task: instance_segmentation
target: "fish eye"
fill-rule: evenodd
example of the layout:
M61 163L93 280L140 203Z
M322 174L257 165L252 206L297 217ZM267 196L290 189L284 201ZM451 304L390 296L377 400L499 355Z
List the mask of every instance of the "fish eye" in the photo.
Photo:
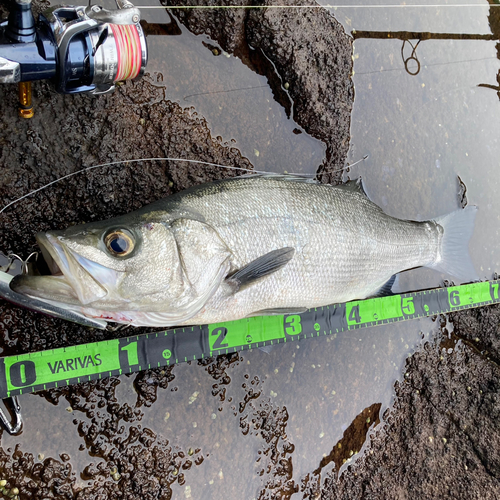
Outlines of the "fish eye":
M133 250L135 246L135 242L133 237L128 231L124 230L113 230L107 234L104 239L104 242L107 249L112 255L122 257L129 255Z

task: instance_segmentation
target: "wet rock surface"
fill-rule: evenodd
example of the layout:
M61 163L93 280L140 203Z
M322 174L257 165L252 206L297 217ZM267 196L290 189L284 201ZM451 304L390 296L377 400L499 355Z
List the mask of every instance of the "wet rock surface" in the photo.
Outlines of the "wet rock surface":
M403 380L395 384L396 396L393 408L385 412L383 425L373 433L368 451L337 480L335 476L328 477L321 498L461 498L492 499L498 497L500 490L499 476L500 440L499 430L500 408L500 368L495 360L498 351L490 347L488 351L483 347L499 336L500 307L493 306L449 315L453 328L424 346L408 359Z
M258 73L266 75L275 97L304 129L314 137L325 142L327 147L326 158L318 171L323 182L337 182L348 151L350 133L349 128L354 90L348 75L352 72L351 41L345 34L340 24L323 8L312 9L229 9L205 11L201 10L173 10L193 33L206 33L219 42L223 49L236 55ZM267 6L286 5L316 5L312 2L302 1L277 2L273 0L262 2L242 1L235 4L248 6L257 5ZM189 1L174 2L178 5L194 5ZM234 2L222 1L216 5L235 5Z
M129 377L113 378L39 393L39 398L66 409L69 425L81 439L79 451L89 454L85 467L77 470L72 464L75 457L62 452L50 456L36 455L20 446L0 448L0 470L5 495L17 488L22 499L150 499L191 498L190 481L211 459L212 450L226 439L235 461L251 442L258 453L247 455L261 486L249 488L247 498L498 498L500 494L500 374L498 366L500 310L497 306L449 315L454 329L426 344L407 360L404 378L396 385L394 406L381 415L378 402L363 410L330 449L300 481L293 478L295 443L289 432L291 418L286 407L263 395L264 380L246 367L247 355L237 354L190 363L188 377L209 379L210 390L197 389L183 407L185 427L195 427L189 416L193 406L216 409L206 418L216 423L223 416L239 430L232 435L220 429L194 445L177 445L191 441L167 432L158 434L145 424L148 409L156 409L161 394L179 394L176 368L148 370ZM121 85L114 94L96 99L83 96L58 96L47 83L34 84L36 115L30 122L16 119L16 88L0 86L3 113L0 117L0 199L5 204L55 179L89 165L142 157L181 157L247 168L252 166L231 144L212 137L205 118L166 99L163 91L148 80ZM350 44L338 24L321 9L306 12L294 11L283 16L274 11L176 11L182 21L193 31L207 33L218 43L267 76L277 98L307 131L328 144L327 158L320 169L322 181L338 180L337 163L343 163L347 151L353 91L350 79ZM0 216L0 250L6 254L14 251L26 258L35 248L35 232L122 214L193 184L234 175L231 171L158 161L99 168L73 177L20 202ZM0 329L4 354L28 352L130 335L136 330L99 332L0 304ZM221 467L217 483L207 477L211 498L237 498L241 491L226 488ZM237 392L231 374L237 365L247 370ZM130 378L128 403L116 395ZM165 424L174 419L172 407L161 408ZM64 424L55 419L52 432ZM42 444L53 437L37 436ZM278 74L269 71L274 64Z

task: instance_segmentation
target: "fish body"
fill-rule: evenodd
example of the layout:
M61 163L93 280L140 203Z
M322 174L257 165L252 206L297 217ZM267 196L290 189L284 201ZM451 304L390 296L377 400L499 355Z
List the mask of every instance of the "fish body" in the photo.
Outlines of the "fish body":
M14 290L59 304L89 316L140 326L167 326L210 323L233 320L254 315L284 313L369 297L380 291L395 273L425 265L469 281L477 278L468 254L467 245L473 229L475 206L435 220L420 222L397 219L386 214L366 197L359 185L329 186L301 179L275 176L246 176L190 188L126 215L105 221L75 226L63 231L52 231L36 236L44 255L55 276L38 277L26 276L14 280L11 286Z

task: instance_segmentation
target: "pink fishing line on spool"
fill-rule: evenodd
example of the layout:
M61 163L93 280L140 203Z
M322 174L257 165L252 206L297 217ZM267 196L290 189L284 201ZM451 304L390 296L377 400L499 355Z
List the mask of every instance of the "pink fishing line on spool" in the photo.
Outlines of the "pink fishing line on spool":
M121 81L136 78L141 70L141 63L142 59L140 38L135 25L116 25L110 24L116 43L118 59L117 71L116 76L114 81Z

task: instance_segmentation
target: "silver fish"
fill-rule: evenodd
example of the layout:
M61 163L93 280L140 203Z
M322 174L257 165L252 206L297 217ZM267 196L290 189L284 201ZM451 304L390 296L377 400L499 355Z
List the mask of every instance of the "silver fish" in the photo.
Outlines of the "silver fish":
M222 322L251 316L303 311L308 308L365 298L384 291L397 272L425 265L465 281L478 279L467 251L477 207L469 207L436 219L423 222L400 220L386 214L366 197L358 183L335 187L288 176L246 176L190 188L126 215L103 221L37 234L37 240L53 276L18 276L11 283L11 289L95 318L139 326L168 326Z

